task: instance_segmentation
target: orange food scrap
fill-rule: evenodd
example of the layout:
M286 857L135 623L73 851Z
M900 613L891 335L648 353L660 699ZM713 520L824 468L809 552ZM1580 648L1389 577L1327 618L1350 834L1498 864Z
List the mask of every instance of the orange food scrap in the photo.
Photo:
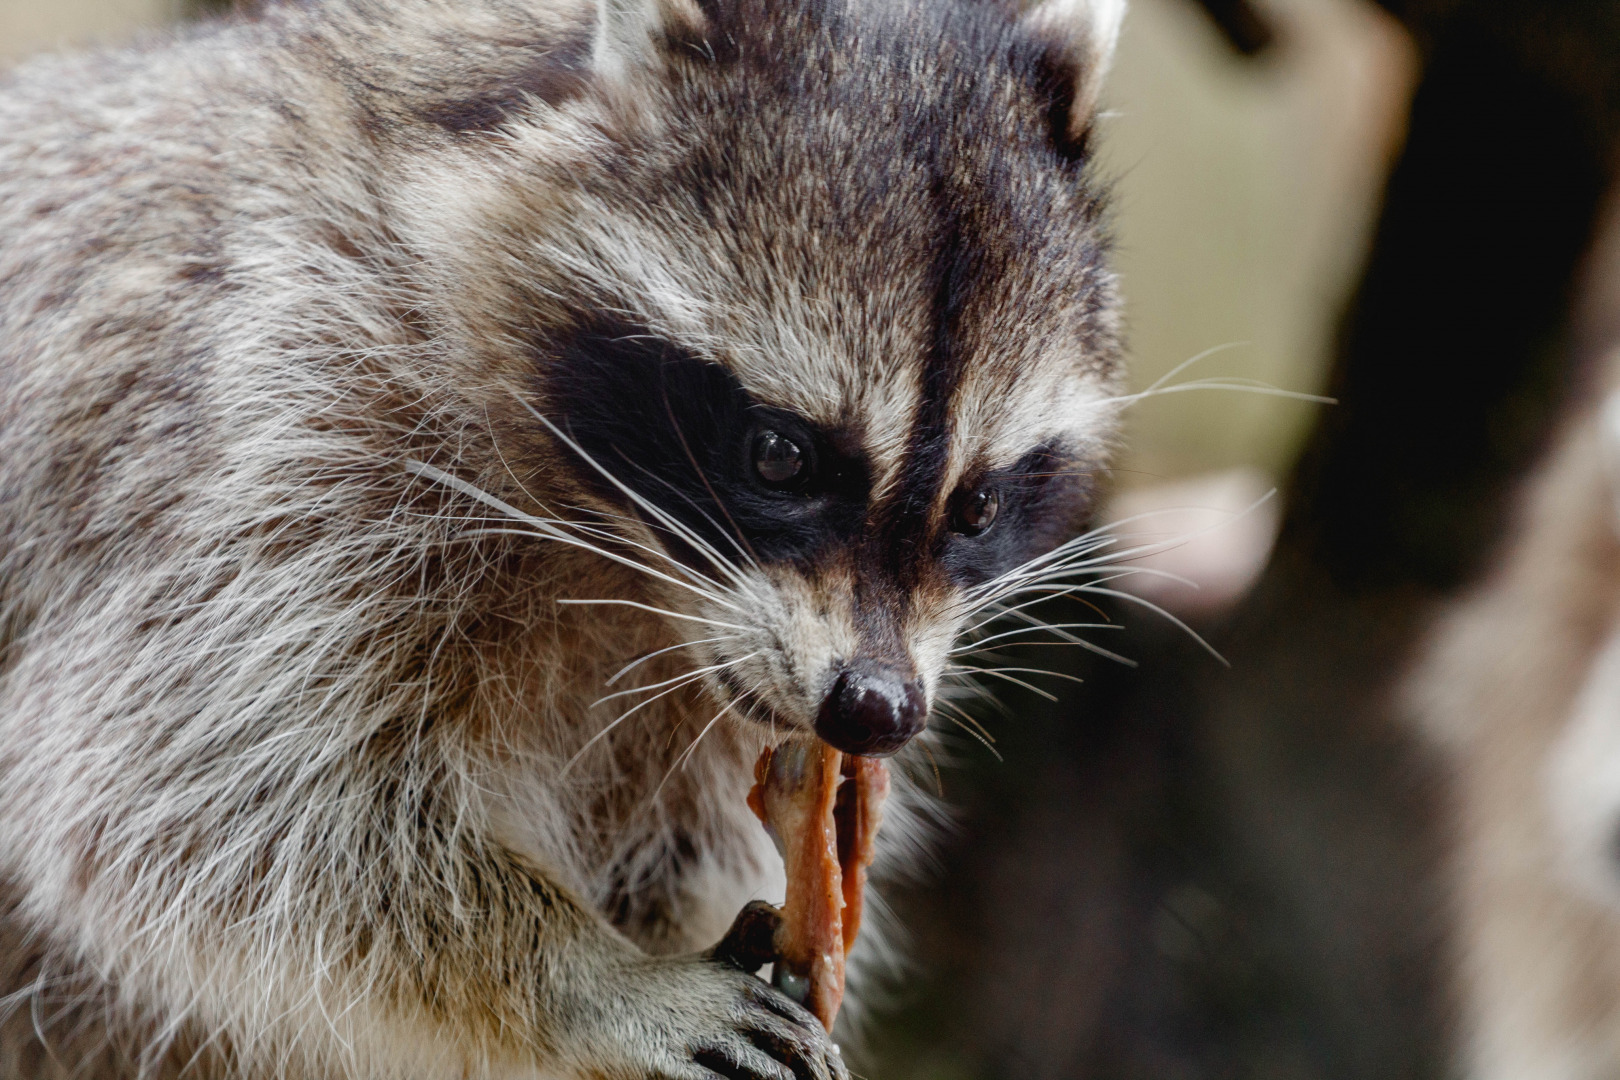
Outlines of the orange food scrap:
M748 797L749 805L768 829L785 862L787 893L775 942L779 956L773 981L803 1004L830 1030L842 1001L846 958L858 935L867 870L873 860L882 804L888 792L888 769L883 760L845 755L818 740L789 743L763 753L756 765L756 783Z

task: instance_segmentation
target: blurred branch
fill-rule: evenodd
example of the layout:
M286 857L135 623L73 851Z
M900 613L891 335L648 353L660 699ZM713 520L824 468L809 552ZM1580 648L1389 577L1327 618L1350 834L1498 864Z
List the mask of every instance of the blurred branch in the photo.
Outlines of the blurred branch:
M1248 0L1199 0L1200 5L1223 33L1234 49L1246 56L1255 55L1273 42L1274 34L1269 23Z

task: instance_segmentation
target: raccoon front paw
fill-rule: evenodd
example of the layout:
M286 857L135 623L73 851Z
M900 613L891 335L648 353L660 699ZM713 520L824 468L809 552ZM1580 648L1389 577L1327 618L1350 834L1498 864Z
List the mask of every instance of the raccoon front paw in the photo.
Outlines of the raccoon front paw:
M813 1015L757 978L709 956L647 961L634 980L635 986L606 1008L612 1011L584 1046L584 1074L621 1080L848 1080L849 1074L836 1047Z
M732 1080L847 1080L848 1072L837 1047L814 1016L752 974L722 970L730 998L722 1020L703 1031L693 1030L688 1042L692 1062L704 1071L696 1074L706 1080L722 1077Z

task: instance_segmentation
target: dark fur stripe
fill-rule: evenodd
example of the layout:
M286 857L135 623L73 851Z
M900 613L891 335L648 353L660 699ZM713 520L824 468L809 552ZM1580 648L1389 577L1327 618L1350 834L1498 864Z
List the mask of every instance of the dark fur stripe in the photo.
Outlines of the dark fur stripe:
M582 33L554 43L538 43L528 50L531 54L514 71L502 78L492 80L470 92L430 103L419 109L418 118L453 133L488 132L498 128L534 98L554 106L582 94L588 77L591 45L590 35Z
M637 326L599 313L572 331L539 346L548 354L544 395L561 424L597 463L730 559L811 563L828 551L853 545L864 523L869 487L869 465L842 433L821 430L799 416L757 402L725 367L697 356ZM803 446L813 456L813 477L804 489L785 493L760 483L750 453L755 434L774 429ZM624 494L585 462L576 463L580 477L602 498L625 506ZM701 567L703 556L664 527L671 549ZM652 516L625 505L657 528Z

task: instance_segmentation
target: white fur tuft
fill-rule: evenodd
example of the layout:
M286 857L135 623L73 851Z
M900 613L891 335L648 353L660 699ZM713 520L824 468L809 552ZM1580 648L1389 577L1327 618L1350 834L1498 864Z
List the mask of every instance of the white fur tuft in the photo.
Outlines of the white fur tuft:
M694 27L702 24L704 18L697 9L682 0L596 0L596 27L593 39L593 67L599 76L610 82L623 82L633 70L651 65L657 52L656 39L660 31L674 22L683 22Z

